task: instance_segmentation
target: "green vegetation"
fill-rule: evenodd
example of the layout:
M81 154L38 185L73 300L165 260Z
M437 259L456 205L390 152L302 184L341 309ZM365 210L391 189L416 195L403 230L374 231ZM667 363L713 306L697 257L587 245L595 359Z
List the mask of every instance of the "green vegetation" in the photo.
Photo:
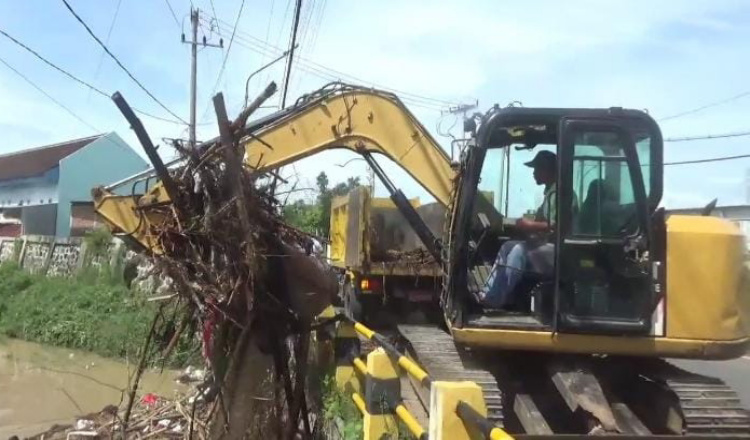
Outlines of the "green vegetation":
M145 294L137 289L129 289L123 280L124 248L114 254L110 250L111 237L108 232L96 231L86 237L84 245L88 248L83 268L72 277L48 277L30 274L14 264L7 263L0 265L0 335L51 345L85 350L105 356L121 358L136 356L143 344L159 306L146 300ZM184 365L196 352L196 342L192 337L192 332L186 331L182 335L167 363L171 366ZM164 319L160 328L165 334L155 338L154 345L157 350L164 350L174 331L174 325L168 322L179 318L176 308L171 306L162 310ZM156 355L153 362L160 361Z
M329 181L326 173L322 172L316 177L317 191L317 195L314 203L307 203L302 200L297 200L290 204L284 205L282 213L284 219L290 224L310 234L323 237L327 236L330 229L330 214L332 201L334 197L344 195L361 184L358 177L350 178L345 182L339 183L332 188L329 188Z
M14 265L0 265L0 333L7 336L36 342L85 350L112 357L134 356L143 342L156 309L137 296L133 295L125 286L94 280L71 278L49 278L29 274Z
M332 430L338 430L342 440L357 440L363 438L363 418L360 412L349 395L338 388L335 379L331 376L326 376L323 380L323 419L325 424Z

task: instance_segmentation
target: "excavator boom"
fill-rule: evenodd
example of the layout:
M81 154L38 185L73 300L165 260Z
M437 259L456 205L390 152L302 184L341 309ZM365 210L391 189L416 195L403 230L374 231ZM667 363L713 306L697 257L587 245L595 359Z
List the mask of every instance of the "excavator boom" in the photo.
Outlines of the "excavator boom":
M245 129L241 144L245 150L245 165L260 171L269 171L326 150L342 148L362 154L380 153L398 164L430 193L440 204L447 206L450 200L455 172L447 155L425 128L395 95L381 91L337 84L300 99L294 106L249 124ZM161 219L142 208L146 205L167 204L171 201L160 183L139 198L115 195L105 187L94 191L95 208L115 232L123 233L154 253L160 253L157 241L150 233L151 225ZM208 151L218 138L198 146L201 151Z
M422 125L395 95L371 89L347 88L341 91L325 95L302 104L273 123L263 127L245 138L246 162L249 166L262 169L274 169L329 149L342 148L361 153L381 153L398 164L429 192L441 204L448 205L452 188L454 173L448 156Z

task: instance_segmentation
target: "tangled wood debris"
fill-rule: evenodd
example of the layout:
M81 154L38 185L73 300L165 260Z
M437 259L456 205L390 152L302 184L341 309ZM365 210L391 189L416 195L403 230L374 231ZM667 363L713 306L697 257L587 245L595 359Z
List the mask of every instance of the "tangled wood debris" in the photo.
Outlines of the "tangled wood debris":
M137 438L141 439L160 438L167 438L176 439L188 437L203 440L209 438L209 430L205 421L209 406L205 402L197 401L193 398L186 398L175 400L167 400L147 393L135 404L133 413L129 424L125 426L116 406L110 405L98 412L79 416L73 425L56 425L43 433L30 437L29 440L56 440L76 438L99 438L104 439L123 438Z
M146 414L136 402L137 375L131 387L130 400L118 430L112 431L114 436L138 432L138 438L188 436L186 421L196 430L198 438L248 438L254 432L267 438L310 438L312 434L305 383L310 321L329 304L338 283L328 266L304 252L309 237L281 221L279 204L274 196L276 178L267 171L255 169L245 163L241 139L254 134L244 129L248 116L276 91L272 84L232 122L228 120L222 95L215 95L214 100L220 135L218 139L197 146L174 144L184 161L181 167L169 170L161 160L147 133L122 96L116 93L113 99L132 127L151 161L169 200L141 197L136 211L146 219L160 251L150 254L156 269L170 278L176 293L169 306L181 313L172 320L155 320L151 335L169 342L161 354L167 357L180 339L193 329L201 334L204 358L211 373L206 382L205 407L192 416L183 402L173 402ZM181 430L173 431L171 425L143 434L140 428L151 421L172 417L181 418ZM149 335L138 370L145 368L146 353L154 352Z

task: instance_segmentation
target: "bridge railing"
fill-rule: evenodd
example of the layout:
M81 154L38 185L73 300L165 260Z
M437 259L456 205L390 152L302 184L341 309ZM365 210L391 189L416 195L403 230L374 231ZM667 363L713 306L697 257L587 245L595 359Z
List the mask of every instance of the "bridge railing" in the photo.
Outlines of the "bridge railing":
M399 423L415 438L422 440L473 440L481 438L496 440L508 440L513 438L500 428L492 424L486 417L487 411L481 387L472 381L461 382L433 381L425 370L398 350L387 338L362 324L336 314L336 327L334 333L334 355L336 362L336 382L338 387L346 392L363 415L363 429L364 439L398 438ZM424 428L405 405L402 398L400 377L407 373L431 394L428 415L429 426ZM362 359L360 351L361 345L360 337L378 346ZM326 315L330 318L333 314L329 311Z

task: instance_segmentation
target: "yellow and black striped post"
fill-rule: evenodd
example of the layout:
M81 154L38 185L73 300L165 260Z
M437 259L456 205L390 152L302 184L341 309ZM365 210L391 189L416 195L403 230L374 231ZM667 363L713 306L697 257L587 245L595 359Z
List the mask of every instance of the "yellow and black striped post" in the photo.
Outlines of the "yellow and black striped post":
M394 412L395 402L400 402L400 381L394 364L382 347L374 350L367 355L365 383L365 405L366 411L364 415L364 440L379 440L384 436L388 438L398 438L398 426Z
M336 338L337 327L335 319L336 315L335 309L331 306L329 306L317 316L316 321L326 324L316 328L311 334L313 353L315 357L315 367L323 372L329 369L335 363L335 358L333 342Z
M431 388L429 415L429 440L474 440L486 438L481 426L473 423L474 419L464 420L457 411L460 402L469 407L474 413L486 421L487 410L481 387L474 382L460 382L434 381ZM498 438L505 440L512 439L508 436ZM490 437L497 440L498 437Z
M513 438L502 429L491 423L486 417L481 414L470 404L463 401L459 401L456 407L456 413L464 422L468 429L479 433L483 439L492 440L513 440Z
M355 331L367 339L375 342L386 351L388 355L395 360L401 368L418 380L421 384L429 390L431 383L430 377L427 372L423 370L420 366L404 355L399 352L386 338L360 323L356 322L354 326Z
M336 337L334 343L334 355L336 363L336 368L335 375L337 387L342 390L351 390L356 391L360 390L359 381L356 377L352 360L358 357L360 350L360 342L352 324L346 320L338 321L336 332Z
M395 412L397 416L413 436L418 440L428 440L427 432L419 423L416 419L409 411L404 405L402 401L395 408Z

